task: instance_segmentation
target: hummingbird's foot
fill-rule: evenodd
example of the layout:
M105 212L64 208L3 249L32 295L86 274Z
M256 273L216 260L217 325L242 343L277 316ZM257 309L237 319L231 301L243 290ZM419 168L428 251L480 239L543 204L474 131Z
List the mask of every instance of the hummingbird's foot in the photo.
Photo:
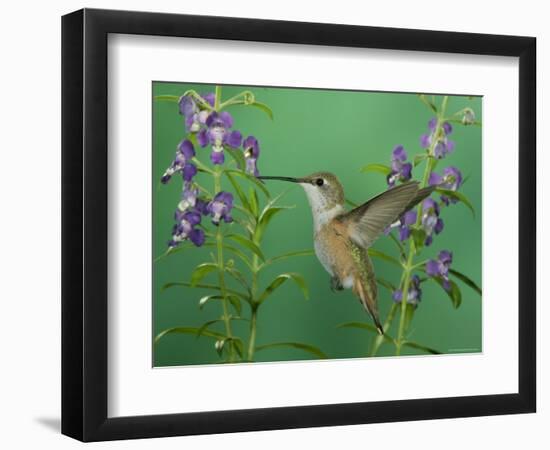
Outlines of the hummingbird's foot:
M334 276L335 277L331 277L330 282L330 287L333 292L340 291L342 291L344 288L340 281L338 277Z

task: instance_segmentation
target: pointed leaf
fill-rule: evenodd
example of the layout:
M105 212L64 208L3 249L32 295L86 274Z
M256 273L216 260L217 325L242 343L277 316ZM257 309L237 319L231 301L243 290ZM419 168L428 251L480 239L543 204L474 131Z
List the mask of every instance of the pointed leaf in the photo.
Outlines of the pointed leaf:
M414 156L413 163L414 167L416 167L429 156L428 155L427 153L421 153Z
M162 286L161 291L163 291L173 287L190 287L206 289L210 289L214 290L221 291L221 289L218 285L204 284L197 284L193 286L189 283L185 282L172 282L166 284ZM247 294L243 293L230 289L226 288L226 292L230 294L234 295L240 298L248 303L250 302L250 298Z
M231 234L226 236L227 238L232 240L236 242L249 250L255 254L263 261L265 261L265 257L263 253L259 247L253 242L249 239L241 235L235 234Z
M199 328L195 327L173 327L175 328L170 328L163 331L158 334L154 339L154 343L157 344L160 339L167 335L172 334L186 334L197 335ZM202 334L204 336L210 337L218 339L222 339L226 337L223 334L209 330L205 330Z
M450 289L448 290L445 289L443 279L440 277L430 277L429 279L435 282L440 285L443 290L447 293L452 302L453 307L456 309L460 307L462 300L462 296L461 291L457 284L453 280L449 280L450 285Z
M200 299L198 305L200 310L201 309L202 309L206 303L207 303L211 300L217 299L215 300L223 299L223 297L219 295L207 295L209 296L204 296Z
M226 172L226 176L230 182L233 187L243 206L248 212L251 212L251 208L247 198L244 192L238 183L235 179L231 174Z
M459 201L469 208L468 209L472 212L471 213L475 219L475 210L472 204L468 198L462 193L461 192L437 188L436 190L437 192L450 198Z
M396 290L396 286L394 285L389 281L380 277L376 277L376 282L391 292L395 291Z
M292 257L299 256L311 256L315 255L314 250L302 250L300 251L290 252L285 254L276 256L265 261L265 263L260 267L262 268L273 263L281 261Z
M369 248L368 251L368 255L371 257L380 259L386 261L399 267L402 267L401 263L396 259L393 257L373 248Z
M241 149L229 147L230 146L224 146L224 150L228 153L235 162L239 170L244 171L246 167L246 163L245 158Z
M259 213L259 201L258 197L257 192L253 187L250 187L249 192L249 203L251 207L251 212L255 215L253 216L257 217Z
M350 328L361 329L365 330L370 331L379 336L389 343L394 345L394 339L386 333L382 336L378 333L377 328L373 325L369 323L361 322L346 322L348 323L339 324L336 328Z
M470 287L477 292L480 296L482 295L482 291L480 287L472 280L464 274L454 269L449 269L450 273Z
M179 96L171 95L159 95L154 97L155 100L158 101L173 102L178 103L180 98Z
M307 352L316 356L321 359L328 359L327 355L318 348L314 346L307 344L295 342L281 342L279 343L275 343L257 346L255 351L259 351L271 348L288 347L299 349Z
M218 271L218 265L214 263L203 263L195 268L191 275L191 287L193 287L202 280L205 276L214 271Z
M439 351L429 347L410 341L406 341L401 345L405 346L423 351L430 354L441 354L443 353Z
M305 298L308 299L309 297L309 292L305 281L301 275L296 273L285 273L278 275L264 291L258 300L258 303L262 303L274 291L288 280L291 280L295 282L301 290Z
M263 111L268 115L271 120L274 120L274 116L273 112L266 104L256 101L255 101L249 105L252 106L253 106Z
M389 175L391 173L391 169L389 166L381 164L370 164L361 168L360 171L364 173L369 172L377 172L382 174L385 176Z
M247 173L234 169L225 169L223 173L233 175L248 180L261 190L267 198L270 198L270 193L261 181L255 177Z

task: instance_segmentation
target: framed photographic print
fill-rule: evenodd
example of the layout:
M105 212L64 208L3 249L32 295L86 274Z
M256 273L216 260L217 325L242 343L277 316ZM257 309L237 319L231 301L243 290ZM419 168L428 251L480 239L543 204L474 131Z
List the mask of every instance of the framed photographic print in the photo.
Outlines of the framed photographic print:
M62 433L89 441L535 412L535 38L87 9L63 16L63 184Z

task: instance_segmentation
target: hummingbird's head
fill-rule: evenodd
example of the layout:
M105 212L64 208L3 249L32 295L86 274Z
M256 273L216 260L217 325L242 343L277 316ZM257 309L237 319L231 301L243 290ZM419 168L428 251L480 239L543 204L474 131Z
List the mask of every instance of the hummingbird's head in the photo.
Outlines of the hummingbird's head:
M313 211L315 213L332 210L335 208L341 208L345 202L343 188L337 177L333 174L328 172L317 172L307 176L299 178L272 176L259 176L260 179L274 179L298 183L304 188Z

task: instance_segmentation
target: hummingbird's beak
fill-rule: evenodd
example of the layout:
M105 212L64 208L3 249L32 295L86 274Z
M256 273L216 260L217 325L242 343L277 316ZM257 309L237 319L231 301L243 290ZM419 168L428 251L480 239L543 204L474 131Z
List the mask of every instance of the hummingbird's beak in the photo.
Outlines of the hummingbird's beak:
M257 178L261 179L262 180L278 180L291 182L296 183L301 183L304 181L303 180L296 178L291 177L275 176L258 176Z

